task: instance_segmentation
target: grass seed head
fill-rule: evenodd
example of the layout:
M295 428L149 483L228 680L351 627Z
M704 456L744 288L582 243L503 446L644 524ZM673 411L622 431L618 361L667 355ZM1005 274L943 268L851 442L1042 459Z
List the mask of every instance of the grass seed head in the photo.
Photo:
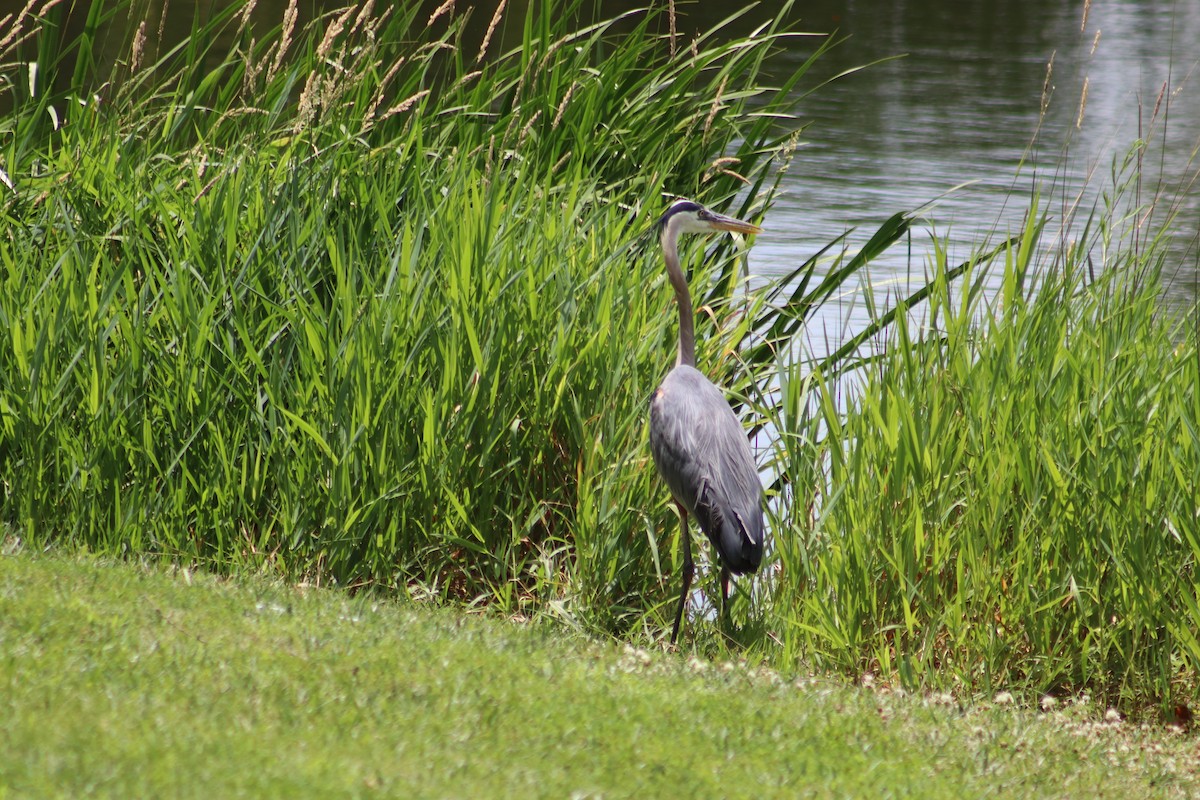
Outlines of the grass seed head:
M145 28L147 23L143 19L139 24L134 37L131 50L130 65L130 73L136 73L140 66L144 51L146 41Z
M482 61L488 49L493 35L501 20L506 4L506 0L500 0L490 22L476 58L477 63Z
M282 65L283 60L290 45L298 16L297 0L290 0L283 14L282 33L276 45L274 58L266 79L267 83L271 83Z
M431 15L426 23L427 27L431 27L440 17L446 14L453 15L455 4L455 0L447 0L443 4L438 7Z

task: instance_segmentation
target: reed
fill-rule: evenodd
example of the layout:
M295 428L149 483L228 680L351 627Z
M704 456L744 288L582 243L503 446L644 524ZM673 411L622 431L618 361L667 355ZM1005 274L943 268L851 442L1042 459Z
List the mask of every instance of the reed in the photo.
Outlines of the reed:
M747 217L763 209L778 173L772 159L787 140L775 124L806 64L777 87L764 86L760 66L785 33L779 22L746 40L709 33L672 56L669 41L654 32L666 11L639 12L576 29L576 5L550 15L531 5L522 20L497 5L481 49L466 41L465 17L447 6L420 20L413 5L372 12L370 4L331 12L303 28L292 5L272 31L256 30L250 7L235 3L196 23L188 39L159 53L125 43L118 52L139 54L109 74L85 57L128 14L97 0L82 38L51 53L44 30L36 53L11 49L2 60L12 77L35 68L46 82L8 81L5 170L14 186L3 199L0 384L3 522L7 535L35 548L64 543L112 553L149 553L223 569L271 569L296 578L411 591L516 612L552 608L602 629L627 630L667 595L673 525L644 447L645 398L666 368L673 323L654 240L643 236L672 193L693 195ZM740 295L728 244L719 244L697 275L697 291L715 305ZM701 332L715 352L722 340L711 324Z
M1169 257L1160 240L1144 245L1143 209L1124 203L1140 175L1119 177L1109 205L1065 228L1070 244L1046 246L1046 220L1035 197L1024 229L998 259L967 262L956 284L942 250L932 256L927 309L918 317L903 306L874 356L864 363L853 392L822 368L784 367L781 380L792 413L775 416L783 471L793 477L778 515L797 535L777 537L780 575L769 615L783 645L776 657L896 682L910 689L966 687L988 696L1012 688L1032 702L1045 693L1081 693L1130 710L1150 704L1188 720L1200 664L1196 584L1199 459L1196 395L1200 353L1192 320L1164 307L1160 295Z

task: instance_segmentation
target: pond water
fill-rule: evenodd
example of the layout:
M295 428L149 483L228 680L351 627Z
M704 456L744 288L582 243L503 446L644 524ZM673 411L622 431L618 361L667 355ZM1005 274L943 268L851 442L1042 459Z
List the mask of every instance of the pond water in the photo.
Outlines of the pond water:
M843 41L821 58L820 73L830 77L867 63L871 66L836 79L805 98L798 109L805 126L795 162L752 254L752 268L759 273L783 273L849 228L851 244L861 244L892 213L914 209L946 194L914 233L911 248L897 247L871 266L870 282L880 291L896 293L907 276L922 277L933 232L946 240L952 264L965 259L990 236L997 241L1018 230L1036 189L1055 215L1047 231L1054 235L1071 205L1079 204L1083 217L1111 186L1114 159L1119 163L1141 135L1149 141L1142 201L1151 196L1161 181L1163 196L1150 227L1175 207L1180 217L1172 227L1169 294L1181 306L1196 298L1200 187L1189 184L1198 167L1193 157L1200 137L1199 2L1098 0L1088 3L1027 0L815 0L798 4L801 30L834 31ZM843 304L816 321L813 338L823 338L823 329L847 325L853 330L865 320L857 287L850 287ZM814 44L801 41L784 58L800 59L811 53ZM696 27L716 22L687 11Z

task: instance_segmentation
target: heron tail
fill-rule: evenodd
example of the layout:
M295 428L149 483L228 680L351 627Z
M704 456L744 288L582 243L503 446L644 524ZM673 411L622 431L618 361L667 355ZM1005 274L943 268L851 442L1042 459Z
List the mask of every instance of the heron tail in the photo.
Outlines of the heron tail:
M754 573L759 567L763 558L764 543L761 512L744 516L735 511L724 518L719 538L716 544L725 565L734 574Z
M762 511L760 507L743 511L734 508L722 507L722 503L715 502L710 489L706 485L699 498L694 512L703 531L718 551L723 564L734 574L743 574L755 572L761 564L764 548L764 532Z

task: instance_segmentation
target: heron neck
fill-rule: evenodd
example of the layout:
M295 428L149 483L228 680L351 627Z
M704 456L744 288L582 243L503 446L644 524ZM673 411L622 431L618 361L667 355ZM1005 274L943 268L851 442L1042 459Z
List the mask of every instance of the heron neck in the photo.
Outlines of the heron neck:
M667 222L662 234L662 248L670 281L674 289L679 312L679 347L676 365L695 366L694 316L691 298L686 279L680 264L677 248L678 230L671 219Z

